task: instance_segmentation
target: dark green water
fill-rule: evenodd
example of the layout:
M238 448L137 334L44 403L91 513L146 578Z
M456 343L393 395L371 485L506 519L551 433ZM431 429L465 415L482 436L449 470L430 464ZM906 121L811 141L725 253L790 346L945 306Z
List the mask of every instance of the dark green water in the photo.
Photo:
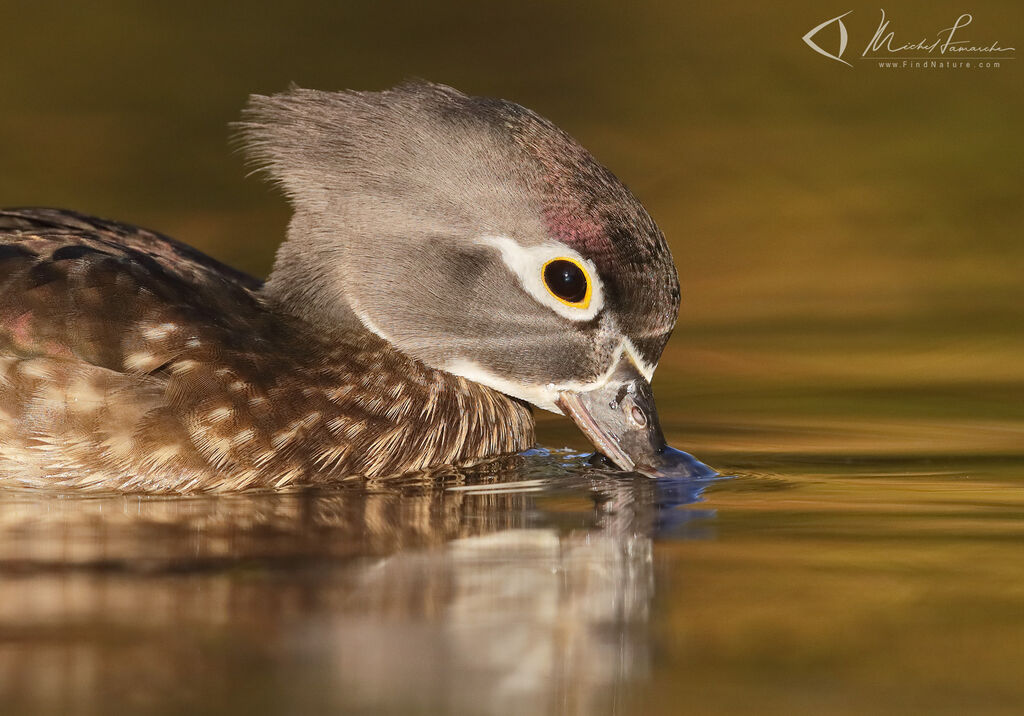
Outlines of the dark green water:
M288 84L374 90L415 75L522 102L551 117L580 139L632 187L668 235L683 280L684 311L653 384L669 439L734 478L692 485L594 473L583 466L584 439L562 418L539 416L541 444L570 451L533 455L501 471L340 487L332 492L180 498L0 494L0 713L27 713L665 713L1021 713L1024 700L1024 206L1024 86L1018 59L992 71L883 71L861 62L851 69L813 54L799 39L810 27L849 8L794 1L783 7L717 4L412 4L290 3L50 6L0 2L0 205L58 205L152 226L257 274L267 270L287 219L287 209L230 153L227 129L250 91L275 92ZM967 11L975 16L966 38L1024 46L1024 16L1016 3L901 3L885 8L900 36L932 35ZM875 30L878 7L857 7L847 19L853 54Z

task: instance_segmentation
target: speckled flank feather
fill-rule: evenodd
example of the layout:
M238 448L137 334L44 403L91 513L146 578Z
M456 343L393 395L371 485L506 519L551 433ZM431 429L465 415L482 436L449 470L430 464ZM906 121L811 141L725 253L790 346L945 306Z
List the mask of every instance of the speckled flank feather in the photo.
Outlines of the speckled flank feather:
M534 442L532 418L528 407L492 390L413 361L365 330L331 335L329 342L300 320L268 309L259 294L260 282L168 238L138 228L54 210L0 210L0 484L155 491L230 490L323 482L354 475L383 476L447 464L464 465L529 448Z

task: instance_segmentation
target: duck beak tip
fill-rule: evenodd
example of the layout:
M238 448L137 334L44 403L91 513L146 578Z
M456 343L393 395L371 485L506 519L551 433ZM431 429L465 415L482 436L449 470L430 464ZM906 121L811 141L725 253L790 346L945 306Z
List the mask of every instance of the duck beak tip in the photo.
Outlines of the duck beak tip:
M555 404L577 424L598 450L621 469L657 478L669 477L706 478L716 476L717 472L692 456L667 445L660 424L650 385L629 356L623 356L607 381L598 387L585 391L562 391Z

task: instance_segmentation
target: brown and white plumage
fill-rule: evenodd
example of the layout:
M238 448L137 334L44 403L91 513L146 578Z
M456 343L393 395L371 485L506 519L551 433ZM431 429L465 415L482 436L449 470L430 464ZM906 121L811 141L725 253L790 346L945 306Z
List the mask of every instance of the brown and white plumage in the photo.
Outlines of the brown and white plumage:
M486 388L410 360L368 331L325 340L303 322L271 311L259 295L260 283L168 238L141 229L55 210L23 209L0 213L0 484L173 491L231 489L313 483L351 475L386 475L440 464L465 463L525 449L533 444L532 418L524 405Z
M511 102L466 96L448 87L417 82L380 93L291 91L270 97L253 96L239 128L248 151L291 201L295 213L266 284L169 238L140 228L53 209L0 210L0 484L154 491L222 490L318 483L357 475L381 476L447 465L468 465L534 445L529 403L568 414L621 468L647 471L707 469L664 444L648 382L676 320L679 282L663 235L631 193L566 134L545 119Z

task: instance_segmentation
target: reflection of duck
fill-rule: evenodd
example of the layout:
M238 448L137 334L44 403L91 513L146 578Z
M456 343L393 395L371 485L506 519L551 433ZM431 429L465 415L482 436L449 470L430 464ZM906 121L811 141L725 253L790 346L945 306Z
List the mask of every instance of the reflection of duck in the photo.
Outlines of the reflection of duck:
M530 469L543 476L532 480L519 457L488 464L487 469L409 476L316 491L263 491L169 499L142 495L106 495L73 497L46 492L8 491L0 502L0 574L10 571L112 569L117 572L150 571L173 573L219 569L261 560L292 566L311 560L339 560L353 556L386 556L401 550L434 548L454 540L552 523L615 535L700 536L699 531L680 534L676 523L698 517L698 531L707 511L675 508L700 501L707 480L660 480L595 473L578 457L558 453L535 458ZM570 514L562 511L558 497L585 496L593 508L580 510L578 500ZM548 505L544 497L556 498Z
M690 457L665 447L648 382L676 319L679 291L671 255L659 230L629 191L566 134L535 114L509 102L469 97L447 87L420 83L380 93L327 93L296 89L271 97L253 96L240 130L253 156L289 197L296 213L265 285L157 233L64 211L37 209L0 211L0 479L20 484L187 491L310 483L355 474L381 476L447 464L464 465L529 448L535 442L528 403L568 414L619 467L650 472L701 470Z
M0 651L0 689L7 713L65 712L69 702L79 711L104 711L109 703L158 704L161 711L196 713L227 703L299 713L603 713L629 682L644 676L650 648L647 620L655 590L652 543L666 512L685 498L683 492L663 490L672 481L594 474L548 464L552 479L523 481L520 470L430 480L407 478L325 491L260 492L167 499L147 496L68 497L28 491L10 493L0 504L0 631L13 647ZM689 499L698 498L700 482L689 481Z
M403 712L497 714L614 713L608 701L628 683L646 674L649 648L645 629L655 588L651 538L642 534L536 528L514 529L451 541L444 549L399 554L361 570L344 605L301 643L306 661L334 668L331 680L345 696L337 710L398 713L403 699L413 699L419 707Z

